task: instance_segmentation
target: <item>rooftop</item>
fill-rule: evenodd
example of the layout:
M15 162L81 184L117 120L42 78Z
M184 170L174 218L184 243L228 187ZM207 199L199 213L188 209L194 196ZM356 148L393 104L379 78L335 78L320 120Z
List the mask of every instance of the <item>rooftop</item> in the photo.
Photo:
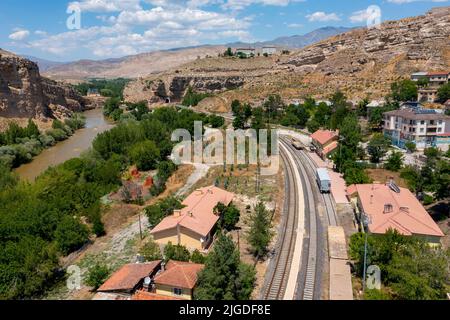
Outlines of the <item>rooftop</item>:
M400 234L407 235L426 235L442 237L444 235L438 226L414 195L407 189L403 188L399 188L399 192L395 192L392 188L387 185L381 184L360 184L358 185L352 185L348 187L347 192L350 197L357 192L359 197L363 212L370 217L369 232L377 234L384 234L390 229L396 229Z
M167 296L140 290L133 295L132 300L142 301L159 300L184 300L184 299L171 296Z
M439 120L450 119L450 116L447 116L432 109L420 109L404 108L406 109L395 110L384 113L384 115L401 117L410 119L421 120Z
M197 282L198 273L204 268L204 265L187 262L183 262L170 260L167 264L164 271L155 276L154 280L155 284L165 285L173 287L190 289L194 288Z
M319 130L315 132L311 135L311 137L312 139L317 141L321 144L323 145L327 143L333 139L337 137L338 137L338 133L334 131L326 130Z
M218 203L222 203L227 206L230 204L234 197L234 194L213 186L198 189L189 195L182 203L185 207L183 209L175 211L174 214L162 220L151 232L153 234L165 230L174 228L179 225L191 230L202 236L207 236L215 225L219 218L218 216L214 214L214 209Z
M111 276L97 291L101 292L120 291L125 291L132 290L146 277L150 275L155 272L157 268L159 268L161 261L153 261L148 263L130 264L125 265Z

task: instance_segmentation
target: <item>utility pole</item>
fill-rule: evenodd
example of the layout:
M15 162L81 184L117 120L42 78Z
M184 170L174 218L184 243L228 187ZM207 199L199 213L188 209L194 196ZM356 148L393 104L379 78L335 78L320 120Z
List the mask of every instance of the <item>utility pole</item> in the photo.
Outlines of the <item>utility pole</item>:
M140 238L142 242L143 239L142 229L141 220L141 211L139 211L139 222Z

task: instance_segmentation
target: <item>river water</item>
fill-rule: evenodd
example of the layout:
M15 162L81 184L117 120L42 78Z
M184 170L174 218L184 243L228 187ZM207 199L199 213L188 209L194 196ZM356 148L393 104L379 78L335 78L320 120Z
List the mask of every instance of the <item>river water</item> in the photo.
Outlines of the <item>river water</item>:
M32 182L44 171L51 166L55 166L73 158L80 156L82 152L86 151L90 148L95 137L100 133L111 129L114 125L106 119L103 115L102 109L93 109L83 113L86 118L86 124L85 128L76 131L73 136L66 140L58 143L54 146L43 151L41 154L34 158L32 162L21 166L15 170L19 175L22 180L26 180Z

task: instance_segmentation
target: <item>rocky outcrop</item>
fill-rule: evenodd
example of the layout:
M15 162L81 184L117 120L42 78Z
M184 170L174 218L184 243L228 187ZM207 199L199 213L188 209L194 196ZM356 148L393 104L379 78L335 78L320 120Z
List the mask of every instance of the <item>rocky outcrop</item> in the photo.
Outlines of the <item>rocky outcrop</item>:
M180 102L190 86L194 92L209 93L220 93L224 91L236 89L244 85L244 79L240 76L225 76L227 75L215 76L187 75L174 75L176 76L163 77L158 79L148 80L141 80L133 82L125 88L124 95L125 99L130 102L147 101L150 103Z
M55 117L54 110L58 110L58 115L64 113L60 110L66 109L69 112L79 112L84 110L86 106L86 102L72 87L41 77L39 71L37 64L28 60L15 55L6 51L0 50L0 117L13 118L35 118L42 119Z
M442 53L442 48L449 45L450 35L450 7L433 9L425 15L417 17L383 23L379 28L361 29L352 31L321 42L305 49L294 55L283 63L297 67L308 65L315 65L317 71L329 74L333 69L335 73L347 72L351 73L361 71L364 65L371 61L379 63L388 63L392 58L403 55L410 61L426 61L433 68L446 68ZM338 55L343 56L339 62L332 58Z

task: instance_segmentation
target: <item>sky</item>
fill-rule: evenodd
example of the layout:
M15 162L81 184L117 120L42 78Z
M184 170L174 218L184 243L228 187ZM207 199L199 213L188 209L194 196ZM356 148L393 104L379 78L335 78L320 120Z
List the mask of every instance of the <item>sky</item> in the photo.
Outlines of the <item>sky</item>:
M405 17L421 15L433 7L448 6L450 0L238 0L81 0L77 1L55 0L0 0L0 48L17 53L55 61L72 61L82 59L92 59L96 60L126 56L150 51L208 44L223 44L238 41L251 42L272 40L280 36L304 34L321 27L330 26L356 27L387 20L397 20Z

